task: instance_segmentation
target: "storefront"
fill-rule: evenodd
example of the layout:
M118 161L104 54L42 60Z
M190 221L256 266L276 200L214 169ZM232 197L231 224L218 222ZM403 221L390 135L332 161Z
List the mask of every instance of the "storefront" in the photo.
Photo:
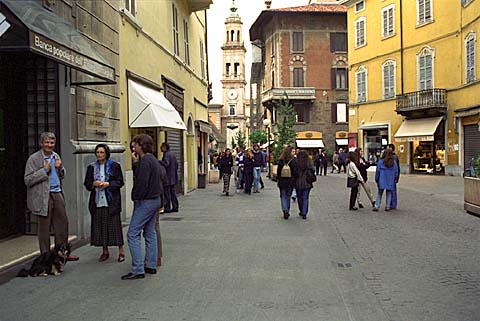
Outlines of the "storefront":
M322 132L310 131L297 132L296 143L296 148L303 149L307 151L312 158L314 153L319 151L321 149L325 148L322 137Z
M459 134L459 141L460 145L459 150L461 150L459 163L463 167L462 172L470 166L480 155L480 106L473 106L471 107L459 109L455 111L455 125Z
M336 146L335 150L338 151L341 147L344 151L348 151L349 149L349 145L348 132L346 131L337 131L335 135L335 140Z
M364 156L371 165L377 165L378 162L383 152L386 148L389 142L389 124L367 124L360 127L362 129L363 137L363 144Z
M429 117L431 118L409 119L404 120L395 135L395 141L400 142L407 143L407 155L410 155L409 162L411 173L440 174L444 174L446 165L445 144L445 122L443 117Z
M67 211L70 223L70 233L82 238L89 236L90 218L87 208L88 195L82 185L87 165L94 160L93 147L101 141L111 146L112 158L124 165L124 147L119 138L119 109L115 70L113 66L118 65L118 55L114 54L105 59L98 43L78 32L73 24L69 24L63 17L74 17L71 6L59 3L53 8L46 8L51 2L30 1L0 0L0 203L0 238L18 234L37 234L36 216L30 214L26 208L26 190L23 179L24 168L28 156L39 149L38 138L43 131L53 131L57 137L56 150L60 153L68 175L62 187L67 201ZM110 46L114 52L118 52L118 41L110 40ZM111 12L96 13L99 17L114 13L113 7ZM100 29L114 30L115 26L104 25Z

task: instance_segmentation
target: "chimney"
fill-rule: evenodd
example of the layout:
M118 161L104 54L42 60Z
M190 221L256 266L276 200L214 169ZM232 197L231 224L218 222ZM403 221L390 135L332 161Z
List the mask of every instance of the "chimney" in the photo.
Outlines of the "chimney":
M273 0L265 0L266 9L270 9L272 1Z

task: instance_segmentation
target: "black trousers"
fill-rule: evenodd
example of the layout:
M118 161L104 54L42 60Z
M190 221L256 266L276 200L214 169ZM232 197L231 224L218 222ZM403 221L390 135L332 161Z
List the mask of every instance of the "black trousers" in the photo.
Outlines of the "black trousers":
M173 210L178 210L179 206L179 203L177 198L175 189L175 185L167 185L169 186L164 186L164 190L165 200L164 210L168 211L172 209Z
M355 205L357 198L358 190L358 186L356 187L352 187L351 190L349 204L349 209L351 209L355 207Z
M327 174L327 170L328 164L323 164L322 167L323 165L323 170L324 174L322 175L326 176Z

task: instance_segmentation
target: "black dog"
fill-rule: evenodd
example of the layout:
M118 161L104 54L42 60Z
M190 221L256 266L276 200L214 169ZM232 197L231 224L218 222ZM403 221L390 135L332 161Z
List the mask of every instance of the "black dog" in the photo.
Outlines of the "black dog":
M39 276L58 275L64 271L64 267L67 261L68 256L70 255L71 249L69 244L65 245L56 246L53 250L51 250L42 254L34 260L29 270L25 269L20 270L16 277L26 277L30 276L35 277Z

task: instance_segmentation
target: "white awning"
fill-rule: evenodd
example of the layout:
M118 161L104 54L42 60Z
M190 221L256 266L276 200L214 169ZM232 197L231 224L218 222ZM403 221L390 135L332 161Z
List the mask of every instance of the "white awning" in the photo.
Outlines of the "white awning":
M434 141L434 134L438 126L442 120L442 117L433 117L431 118L414 119L408 120L404 120L400 127L394 136L397 142L420 141Z
M319 139L305 139L301 140L296 140L296 144L298 148L324 148L324 145L323 140Z
M145 86L131 79L128 79L128 92L129 114L129 127L132 128L159 127L165 130L179 129L186 130L185 124L173 105L170 103L162 93L158 91Z
M344 138L346 139L336 139L336 144L339 146L348 146L348 139Z

